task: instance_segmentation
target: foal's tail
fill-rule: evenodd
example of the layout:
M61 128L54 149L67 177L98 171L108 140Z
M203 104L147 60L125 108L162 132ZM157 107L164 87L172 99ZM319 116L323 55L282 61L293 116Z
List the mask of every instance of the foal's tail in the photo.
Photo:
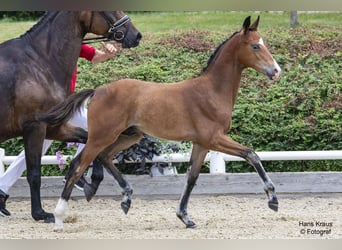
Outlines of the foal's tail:
M68 97L62 102L51 108L47 113L43 113L37 114L37 119L40 121L46 122L48 125L53 126L58 126L66 122L71 118L73 114L79 110L86 99L92 97L94 93L95 89L86 89L74 94L73 94Z

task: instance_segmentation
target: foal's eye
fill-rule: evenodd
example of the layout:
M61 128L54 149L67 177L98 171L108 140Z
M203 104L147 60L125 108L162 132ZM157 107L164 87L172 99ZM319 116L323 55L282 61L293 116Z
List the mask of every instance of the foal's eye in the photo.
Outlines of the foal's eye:
M257 44L252 44L251 46L253 50L259 50L260 48L261 47Z

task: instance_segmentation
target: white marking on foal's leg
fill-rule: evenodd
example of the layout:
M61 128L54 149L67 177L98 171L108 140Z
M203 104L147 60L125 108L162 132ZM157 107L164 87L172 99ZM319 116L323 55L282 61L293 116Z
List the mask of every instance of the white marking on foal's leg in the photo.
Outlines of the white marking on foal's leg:
M68 203L65 199L61 198L60 198L56 206L54 214L55 216L55 220L54 231L59 232L63 231L63 220L67 207Z

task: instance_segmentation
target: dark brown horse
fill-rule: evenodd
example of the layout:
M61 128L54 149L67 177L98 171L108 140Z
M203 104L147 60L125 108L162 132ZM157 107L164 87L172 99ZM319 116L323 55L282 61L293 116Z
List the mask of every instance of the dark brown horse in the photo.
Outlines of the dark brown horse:
M113 164L111 159L114 154L128 147L136 142L145 134L160 138L193 142L193 147L187 179L177 212L177 216L185 223L186 227L195 227L195 223L188 217L187 208L189 197L199 175L202 164L209 149L241 157L254 166L264 185L264 189L269 199L268 206L277 212L278 202L273 184L265 171L259 158L254 151L228 138L226 134L231 126L232 112L237 96L242 72L245 68L250 67L266 75L271 79L279 77L281 69L271 55L257 32L259 18L250 26L250 17L246 17L241 30L235 33L218 47L203 70L200 76L177 83L161 84L128 79L120 80L93 90L86 90L70 97L63 103L53 108L49 113L39 117L50 125L65 126L65 122L86 98L91 97L88 113L88 140L83 152L73 161L74 167L74 173L67 181L55 210L55 231L63 230L63 216L75 182L80 178L86 168L97 155L117 180L125 193L122 207L127 214L129 208L132 190Z
M69 131L61 131L54 129L47 129L46 124L36 120L36 113L45 112L71 94L70 87L70 80L77 63L83 38L89 32L120 42L124 48L137 47L141 38L140 34L130 21L129 17L121 11L106 12L81 11L77 12L67 11L60 12L48 12L28 31L18 38L12 39L0 44L0 112L1 116L0 127L0 141L19 136L23 136L27 168L27 179L29 183L31 192L31 209L32 217L36 220L54 221L54 215L46 212L42 209L40 195L41 178L40 165L42 146L45 137L66 141L77 141L85 143L88 134L80 130L69 135Z

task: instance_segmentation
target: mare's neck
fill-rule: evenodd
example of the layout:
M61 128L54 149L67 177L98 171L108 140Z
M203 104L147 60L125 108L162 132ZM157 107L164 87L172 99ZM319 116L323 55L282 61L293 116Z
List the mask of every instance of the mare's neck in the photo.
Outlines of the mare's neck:
M72 74L75 69L79 55L83 37L85 34L85 30L81 25L79 12L61 12L48 13L32 28L22 36L33 48L33 52L30 50L28 53L36 53L39 59L45 63L46 68L48 68L52 71L53 75L58 77L54 80L65 88L68 89Z

